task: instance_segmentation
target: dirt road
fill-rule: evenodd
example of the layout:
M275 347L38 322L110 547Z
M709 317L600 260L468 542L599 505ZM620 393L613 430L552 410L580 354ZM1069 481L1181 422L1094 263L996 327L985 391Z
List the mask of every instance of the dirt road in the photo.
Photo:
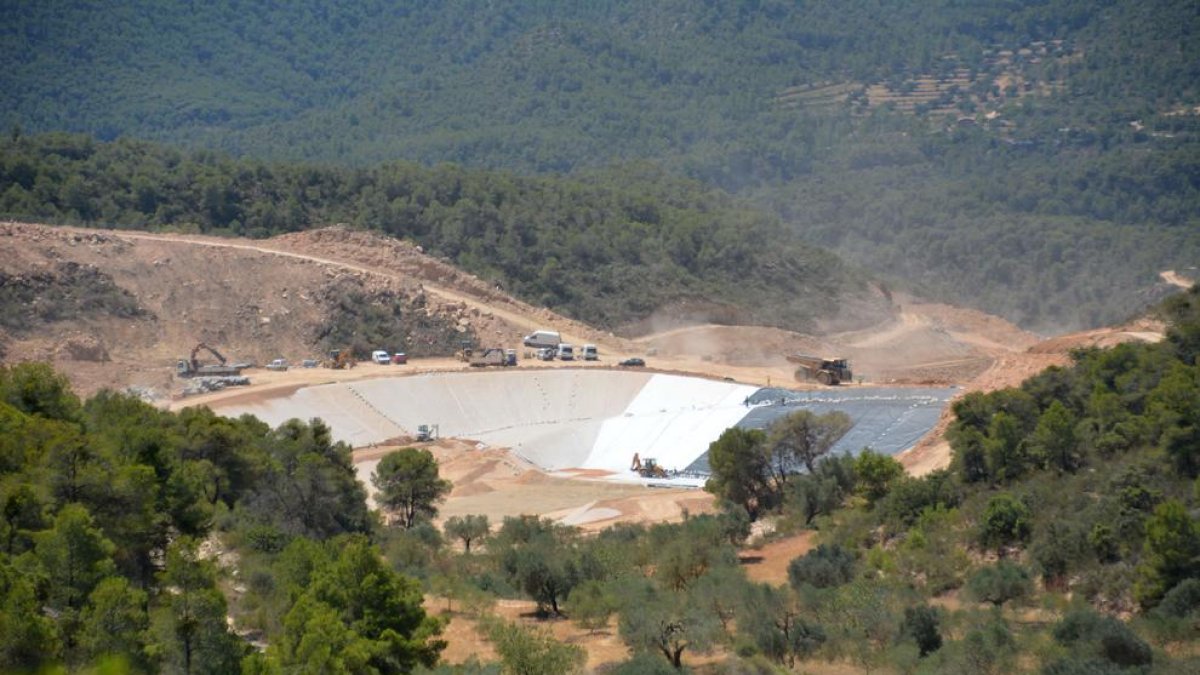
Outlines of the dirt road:
M351 260L291 251L265 243L249 244L234 240L220 240L209 237L102 230L83 230L129 240L168 242L222 249L251 251L338 267L373 275L396 276L393 272L374 266L360 264ZM468 294L422 279L422 285L426 291L448 302L461 303L468 307L498 316L512 325L531 332L546 325L546 321L530 316L540 313L530 306L521 307L524 311L516 311L491 303L486 303ZM581 344L590 342L601 343L612 350L625 343L594 331L561 331L565 341ZM569 325L575 322L560 316L550 316L555 325Z

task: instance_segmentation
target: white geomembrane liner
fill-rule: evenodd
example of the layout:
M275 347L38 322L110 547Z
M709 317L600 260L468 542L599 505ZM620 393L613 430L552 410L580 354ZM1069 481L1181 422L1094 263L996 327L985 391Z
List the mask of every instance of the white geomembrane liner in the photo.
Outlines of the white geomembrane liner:
M478 440L494 446L511 448L513 452L545 469L589 468L613 471L617 479L638 480L629 468L633 453L656 459L666 469L683 469L703 454L711 442L746 415L745 398L758 390L754 387L682 376L623 371L562 369L545 370L428 374L305 387L289 395L265 401L221 407L219 413L232 416L250 412L274 427L290 418L321 418L330 426L334 439L359 447L414 433L419 424L437 424L441 435Z
M756 387L670 375L655 375L641 390L620 416L605 420L583 468L602 469L619 473L628 470L634 453L638 453L642 459L653 458L667 470L683 470L707 451L708 447L722 432L738 423L748 413L743 401L757 391Z
M643 481L629 469L634 452L644 460L652 458L669 471L693 470L696 476L674 476L670 484L703 484L707 461L696 462L727 427L764 428L779 417L804 408L818 414L838 409L850 415L855 425L836 445L833 452L856 452L867 446L888 455L909 447L935 425L955 388L842 388L804 392L759 388L725 381L638 371L597 369L521 369L480 372L433 373L312 386L269 400L216 407L222 415L253 414L274 427L291 418L326 420L334 438L360 448L414 433L420 424L438 425L441 436L469 439L504 448L546 470L597 469L611 472L610 480Z

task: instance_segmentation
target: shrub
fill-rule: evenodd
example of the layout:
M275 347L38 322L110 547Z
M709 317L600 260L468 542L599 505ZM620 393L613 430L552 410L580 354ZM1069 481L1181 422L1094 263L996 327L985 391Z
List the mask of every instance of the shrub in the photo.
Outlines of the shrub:
M1006 560L1002 560L995 565L984 567L977 571L967 582L967 589L971 596L982 602L988 602L996 606L1002 605L1006 602L1023 597L1031 590L1030 578L1026 570L1018 564Z
M921 657L925 657L941 648L943 641L939 628L940 620L940 613L936 608L926 605L905 608L905 616L901 628L901 634L910 638L915 642Z
M1053 636L1058 643L1073 650L1082 658L1099 657L1112 664L1128 667L1149 665L1153 659L1152 652L1148 644L1139 637L1124 623L1112 617L1102 616L1088 608L1070 611L1053 630Z
M788 567L788 577L793 588L799 589L806 585L818 588L831 588L847 583L854 577L855 559L853 553L835 544L831 546L822 545L803 556L792 560Z
M993 497L986 506L979 533L981 543L986 547L998 548L1008 545L1028 541L1031 529L1031 514L1028 507L1010 493L1002 493Z
M1200 579L1190 578L1178 584L1166 594L1154 612L1161 616L1177 618L1184 618L1197 613L1200 608Z

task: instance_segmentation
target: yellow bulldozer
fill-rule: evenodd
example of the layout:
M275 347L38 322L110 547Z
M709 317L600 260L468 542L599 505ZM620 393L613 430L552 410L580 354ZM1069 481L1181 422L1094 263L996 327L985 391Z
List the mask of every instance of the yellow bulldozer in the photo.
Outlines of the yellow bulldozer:
M837 385L843 382L853 382L853 374L847 360L843 358L833 357L826 358L797 354L791 354L786 357L788 361L799 365L793 374L797 381L810 381L815 380L825 385Z

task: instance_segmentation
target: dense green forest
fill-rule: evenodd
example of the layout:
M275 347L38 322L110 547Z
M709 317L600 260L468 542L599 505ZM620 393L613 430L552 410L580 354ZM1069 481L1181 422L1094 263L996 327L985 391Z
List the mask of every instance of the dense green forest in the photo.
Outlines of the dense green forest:
M431 164L444 161L527 173L570 172L639 160L752 198L780 214L802 237L925 294L1004 315L1028 327L1046 330L1116 321L1143 304L1159 270L1197 266L1200 63L1200 11L1187 0L1079 0L808 2L785 1L492 3L465 0L443 3L158 3L130 1L99 6L80 2L0 3L0 52L9 66L0 73L0 122L32 132L77 131L102 139L143 138L261 159L367 166L399 159Z
M322 649L357 665L357 672L402 672L438 660L440 621L422 611L419 585L387 568L370 537L378 526L350 463L350 447L333 441L321 421L292 421L273 430L253 418L224 419L203 408L168 414L124 393L103 392L81 403L64 379L40 363L0 368L0 497L4 513L0 526L0 671L41 672L56 663L78 673L93 665L105 672L237 673L244 662L277 669L316 664ZM228 626L229 560L237 558L237 548L221 549L223 539L232 546L263 547L281 541L304 553L290 573L275 580L291 594L278 605L270 654L253 656L249 643Z
M343 222L410 240L528 301L611 329L626 326L667 308L674 317L772 325L801 330L876 320L889 310L885 299L870 291L864 277L831 254L801 242L777 218L694 181L674 178L649 165L556 178L523 178L499 172L395 162L365 169L238 160L206 151L187 152L134 141L96 142L85 136L50 134L0 139L0 212L38 220L134 228L156 228L257 237Z
M46 365L28 364L0 369L0 669L18 672L56 667L103 672L413 672L578 672L584 661L579 647L499 617L492 607L500 598L529 598L544 622L568 620L589 631L612 630L631 654L613 673L671 673L708 654L702 672L788 672L824 661L895 673L1195 673L1200 611L1200 361L1200 291L1172 297L1159 308L1171 325L1165 342L1079 351L1070 367L1049 369L1014 389L967 395L954 404L951 469L908 478L895 460L866 450L856 456L824 456L846 421L832 415L787 419L766 431L729 430L711 448L721 511L669 524L616 526L592 536L543 518L514 516L493 524L483 515L449 518L440 530L431 524L447 485L428 451L403 448L384 458L373 476L385 512L369 512L345 445L332 443L323 423L292 421L272 430L253 418L223 419L202 408L164 413L132 397L106 391L80 402ZM739 563L754 518L771 518L779 535L813 528L818 546L790 562L786 585L752 583ZM497 661L439 666L440 632L451 617L475 618ZM420 608L423 592L437 596L438 617ZM809 473L779 470L810 463Z

